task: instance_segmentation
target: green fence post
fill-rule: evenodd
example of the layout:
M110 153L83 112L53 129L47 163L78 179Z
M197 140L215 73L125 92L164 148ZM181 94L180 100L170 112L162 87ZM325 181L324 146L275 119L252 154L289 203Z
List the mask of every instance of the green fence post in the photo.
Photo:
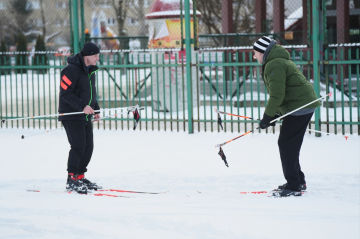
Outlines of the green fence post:
M80 5L81 21L81 47L83 47L83 44L84 46L86 40L85 39L85 25L84 8L84 0L80 0Z
M78 5L78 0L72 0L72 16L73 20L72 24L73 28L73 44L74 54L76 54L80 52L79 45L79 22Z
M185 35L186 57L186 68L187 86L187 90L188 112L188 128L189 134L193 134L193 118L192 97L192 87L191 66L192 60L191 49L191 45L190 16L190 4L189 0L185 0L184 2L185 10Z
M313 27L312 32L313 33L312 37L313 47L313 72L314 88L318 98L320 97L320 88L319 67L319 16L319 0L312 0ZM320 107L318 107L315 112L315 130L320 130L319 124L320 120ZM319 133L314 134L318 137L322 135Z

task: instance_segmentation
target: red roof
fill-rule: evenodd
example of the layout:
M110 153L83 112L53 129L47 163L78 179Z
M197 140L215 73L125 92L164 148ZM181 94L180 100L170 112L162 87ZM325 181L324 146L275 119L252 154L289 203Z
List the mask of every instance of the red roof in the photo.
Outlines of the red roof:
M167 11L180 10L180 1L178 0L155 0L157 1L153 2L151 9L149 13L159 12L163 11ZM184 8L184 1L183 3L183 10ZM191 3L190 5L192 5Z

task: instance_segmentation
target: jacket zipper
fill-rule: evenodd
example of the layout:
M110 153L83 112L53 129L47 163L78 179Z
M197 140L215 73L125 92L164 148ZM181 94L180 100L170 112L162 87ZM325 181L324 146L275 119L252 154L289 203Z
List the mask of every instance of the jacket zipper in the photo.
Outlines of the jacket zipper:
M92 74L98 71L97 69L96 71L94 71L89 74L88 75L90 84L91 96L90 101L88 105L90 106L90 105L92 101L92 89L91 76ZM86 121L88 121L88 115L90 114L87 114L86 117Z

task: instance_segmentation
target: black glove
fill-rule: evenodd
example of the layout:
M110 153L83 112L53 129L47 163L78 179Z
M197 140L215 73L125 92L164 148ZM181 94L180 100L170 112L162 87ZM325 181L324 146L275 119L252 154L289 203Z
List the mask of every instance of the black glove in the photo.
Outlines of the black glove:
M259 127L262 129L264 129L268 127L273 124L274 124L273 127L275 124L275 122L271 124L270 125L270 120L271 122L274 118L275 116L277 119L276 115L273 117L271 117L267 115L264 113L263 117L259 124Z
M273 117L271 121L280 117L280 116L277 112L274 117ZM269 125L271 126L275 126L277 121L274 121L274 122Z

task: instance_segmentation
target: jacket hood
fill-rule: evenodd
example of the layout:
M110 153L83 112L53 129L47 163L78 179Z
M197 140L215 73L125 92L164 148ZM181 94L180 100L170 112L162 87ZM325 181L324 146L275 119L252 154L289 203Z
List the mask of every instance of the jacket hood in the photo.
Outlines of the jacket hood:
M288 51L283 47L278 45L274 45L270 51L267 57L266 56L266 60L265 64L275 58L283 58L287 60L291 59L290 58L290 55Z
M67 60L68 64L72 64L77 66L83 69L85 71L83 72L89 73L89 70L85 64L84 60L83 59L83 55L82 57L81 53L79 53L73 56L68 57ZM90 68L90 71L94 71L98 69L99 68L95 65Z
M83 57L79 52L78 54L77 54L73 56L68 57L67 61L70 65L71 64L75 65L81 68L86 72L87 72L87 68L84 62Z

